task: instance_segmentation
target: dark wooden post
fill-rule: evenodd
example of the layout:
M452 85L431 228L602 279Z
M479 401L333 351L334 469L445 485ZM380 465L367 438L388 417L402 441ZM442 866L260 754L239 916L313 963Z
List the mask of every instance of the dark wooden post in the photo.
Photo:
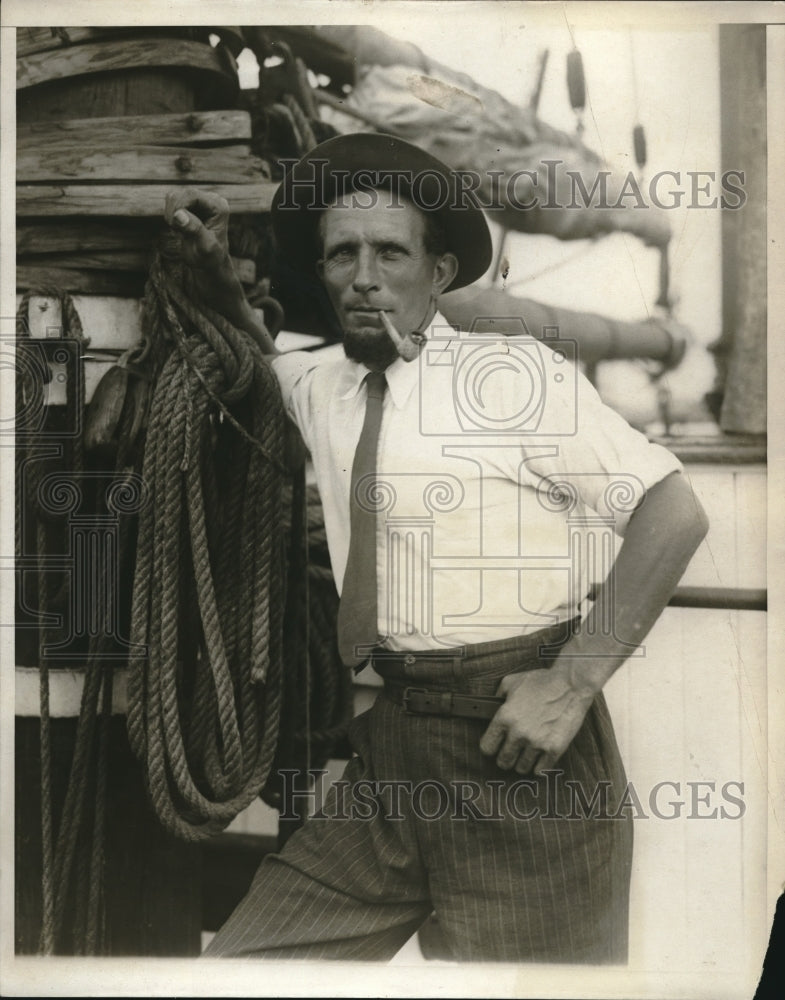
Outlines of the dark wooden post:
M723 327L720 341L715 347L722 398L719 417L721 428L730 433L766 434L766 350L767 296L766 197L767 169L766 64L766 26L762 24L728 24L720 27L721 142L723 171L743 171L744 181L734 177L733 184L743 187L746 200L741 207L726 208L722 213L722 247Z

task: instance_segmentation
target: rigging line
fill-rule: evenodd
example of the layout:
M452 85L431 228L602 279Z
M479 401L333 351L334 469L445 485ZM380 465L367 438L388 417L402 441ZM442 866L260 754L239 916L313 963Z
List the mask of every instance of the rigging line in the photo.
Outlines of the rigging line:
M639 95L636 64L635 43L632 27L628 27L628 34L630 61L634 110L636 123L640 121Z

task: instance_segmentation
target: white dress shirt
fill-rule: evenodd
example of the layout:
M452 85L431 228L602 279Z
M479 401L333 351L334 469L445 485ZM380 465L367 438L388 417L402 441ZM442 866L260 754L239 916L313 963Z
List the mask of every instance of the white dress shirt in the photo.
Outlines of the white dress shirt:
M399 358L388 368L377 464L377 535L376 558L380 638L394 651L439 648L509 638L581 614L591 586L607 576L629 516L648 488L682 466L668 450L651 443L606 404L570 360L569 346L555 341L550 347L531 338L459 334L437 313L419 359L408 364ZM287 411L299 429L310 452L322 501L332 569L340 593L348 555L350 475L365 412L365 366L347 359L339 346L330 357L295 351L272 360Z

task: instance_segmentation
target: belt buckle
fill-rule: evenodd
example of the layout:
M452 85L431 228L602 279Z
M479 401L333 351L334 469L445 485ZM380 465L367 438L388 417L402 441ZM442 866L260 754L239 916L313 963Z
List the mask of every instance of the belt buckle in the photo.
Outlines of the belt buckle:
M402 701L402 708L409 714L418 714L415 710L410 707L410 700L413 695L426 695L426 688L408 686L403 690Z

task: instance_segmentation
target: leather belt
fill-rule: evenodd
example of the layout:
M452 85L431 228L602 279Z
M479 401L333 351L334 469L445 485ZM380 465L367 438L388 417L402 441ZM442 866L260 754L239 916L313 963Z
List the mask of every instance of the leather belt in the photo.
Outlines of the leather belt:
M490 720L506 699L499 696L483 696L457 693L447 690L429 689L395 683L386 678L384 686L384 693L389 699L402 706L407 713L480 719Z

